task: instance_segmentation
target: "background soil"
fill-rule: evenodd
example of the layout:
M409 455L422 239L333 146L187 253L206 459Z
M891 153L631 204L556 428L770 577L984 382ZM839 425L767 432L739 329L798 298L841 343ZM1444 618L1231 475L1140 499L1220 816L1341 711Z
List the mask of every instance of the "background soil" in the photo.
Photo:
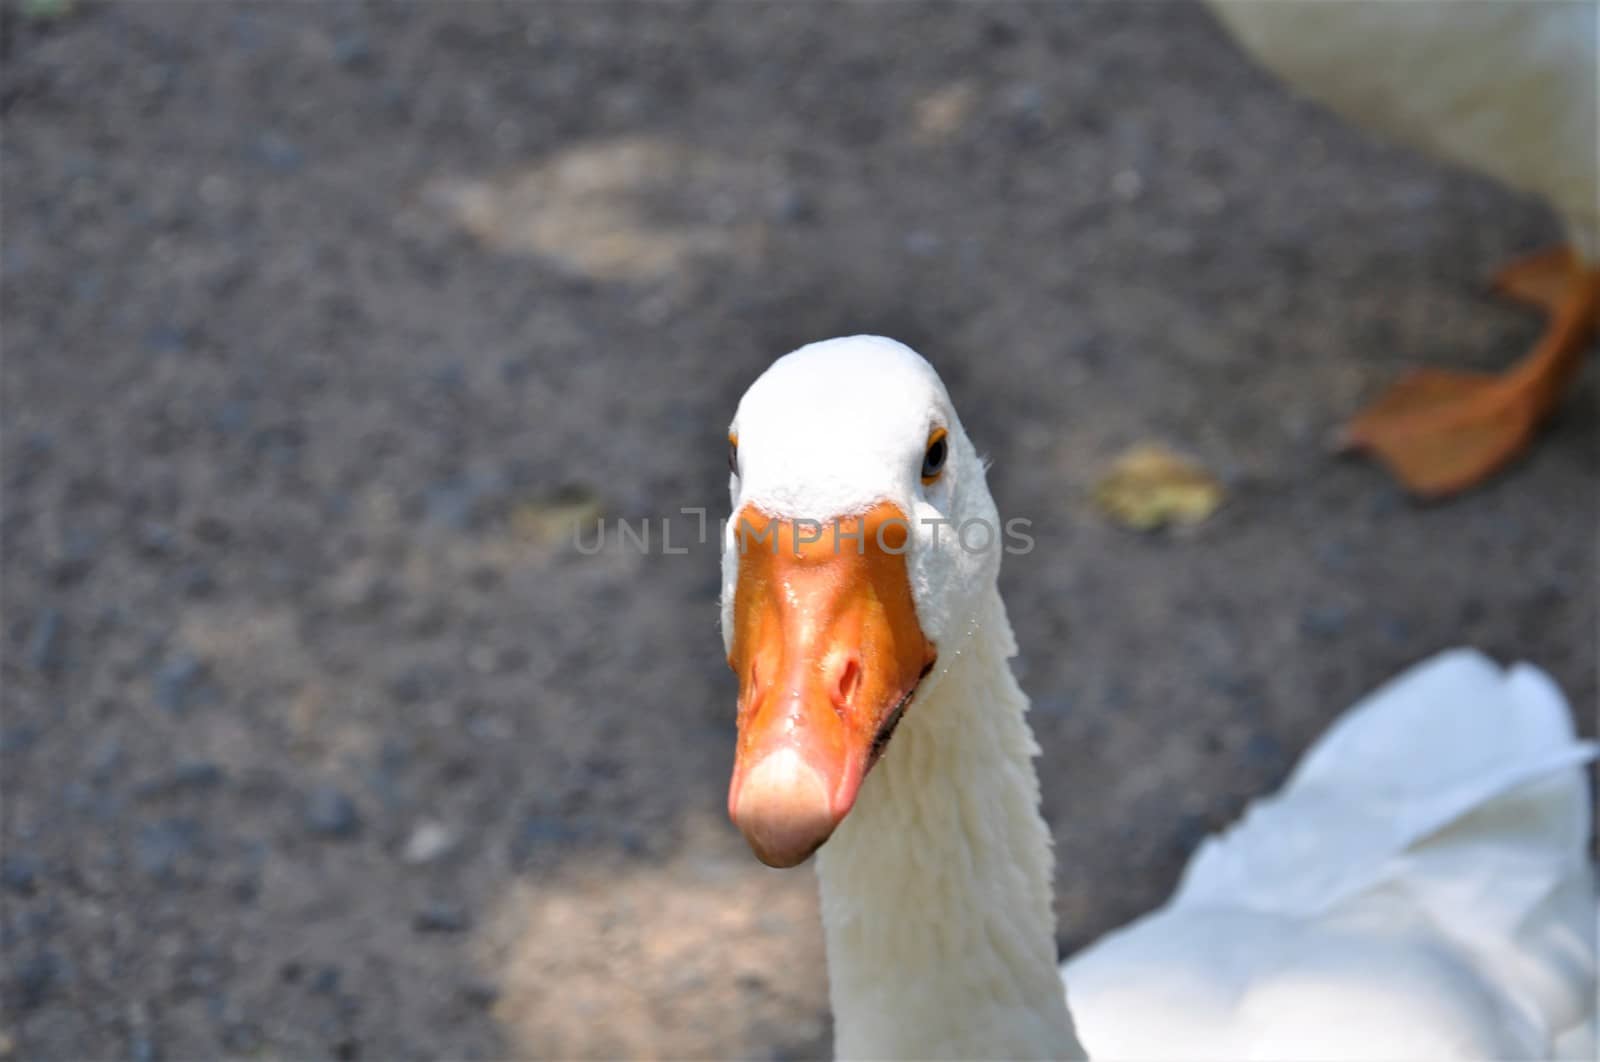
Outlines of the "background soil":
M738 395L770 359L807 340L865 329L904 338L935 360L981 446L1003 513L1032 518L1039 547L1003 573L1040 740L1064 950L1161 901L1196 841L1273 784L1336 711L1408 662L1458 642L1545 665L1588 716L1595 697L1596 423L1592 369L1532 457L1485 489L1445 507L1412 506L1371 465L1330 459L1323 440L1344 415L1414 363L1497 368L1527 346L1538 322L1483 291L1498 262L1560 235L1541 207L1342 126L1247 64L1200 7L1159 4L626 5L85 3L66 11L31 0L4 21L4 398L3 1055L60 1059L820 1055L830 1035L811 874L759 868L723 816L735 684L720 658L715 550L576 552L563 521L593 510L634 521L725 504L724 431ZM1112 455L1146 437L1191 451L1229 481L1229 505L1196 533L1139 537L1104 524L1087 490Z

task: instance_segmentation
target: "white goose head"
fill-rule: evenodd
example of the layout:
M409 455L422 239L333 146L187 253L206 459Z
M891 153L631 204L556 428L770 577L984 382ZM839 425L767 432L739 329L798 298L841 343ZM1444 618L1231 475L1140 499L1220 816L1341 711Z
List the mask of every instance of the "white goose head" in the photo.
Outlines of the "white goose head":
M912 711L942 646L958 644L980 593L997 578L1002 534L981 461L961 425L943 384L931 366L911 348L883 337L857 336L809 344L776 361L745 393L730 428L732 515L723 546L722 628L730 665L739 677L738 746L729 796L730 814L760 859L773 866L793 866L819 848L851 808L861 784L905 711Z

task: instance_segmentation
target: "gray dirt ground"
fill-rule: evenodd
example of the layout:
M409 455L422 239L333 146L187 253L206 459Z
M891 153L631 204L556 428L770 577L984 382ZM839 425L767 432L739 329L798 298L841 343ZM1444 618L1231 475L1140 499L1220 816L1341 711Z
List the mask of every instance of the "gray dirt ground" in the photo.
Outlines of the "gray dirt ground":
M1559 236L1540 207L1344 127L1246 64L1199 7L1157 5L342 5L85 2L61 19L7 15L4 42L4 409L3 1054L26 1059L817 1055L829 1040L812 875L758 868L723 816L734 690L717 637L715 554L584 556L563 543L553 501L588 490L613 518L724 504L724 430L737 395L771 358L808 339L867 329L905 338L936 361L982 446L1003 511L1034 519L1040 547L1003 573L1041 742L1046 810L1057 839L1062 947L1071 948L1161 900L1195 842L1271 784L1340 707L1408 662L1456 642L1543 663L1588 714L1595 698L1596 452L1593 370L1531 458L1489 487L1447 507L1412 506L1370 466L1326 456L1328 429L1408 365L1501 366L1533 340L1537 321L1483 293L1497 263ZM1142 537L1106 526L1086 499L1096 473L1125 445L1152 436L1194 452L1230 482L1230 505L1196 533Z

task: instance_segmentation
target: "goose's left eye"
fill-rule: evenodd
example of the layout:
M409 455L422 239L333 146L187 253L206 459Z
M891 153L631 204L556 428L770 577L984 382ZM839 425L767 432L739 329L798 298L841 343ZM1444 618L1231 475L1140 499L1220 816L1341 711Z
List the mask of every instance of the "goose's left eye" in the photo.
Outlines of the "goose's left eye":
M729 445L728 452L728 464L730 472L736 476L738 473L737 455L738 445L738 441L737 436L730 434L728 441Z
M946 461L948 449L947 434L943 428L936 430L930 438L921 468L921 478L924 486L935 482L941 473Z

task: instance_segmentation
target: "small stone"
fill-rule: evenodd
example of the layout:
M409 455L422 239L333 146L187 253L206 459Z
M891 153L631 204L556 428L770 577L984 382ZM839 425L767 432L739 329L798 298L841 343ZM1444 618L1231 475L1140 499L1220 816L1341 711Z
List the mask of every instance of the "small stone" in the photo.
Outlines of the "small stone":
M787 224L799 224L814 221L818 213L816 201L804 192L792 186L785 186L771 197L771 212L777 221Z
M37 618L27 643L26 656L31 666L45 676L53 677L59 674L65 662L64 636L65 624L64 617L58 608L48 608Z
M471 927L471 918L465 908L459 904L446 901L432 901L414 916L413 927L417 932L439 932L452 933L465 931Z
M129 1057L132 1062L158 1062L160 1055L154 1042L149 1035L142 1033L135 1033L130 1037L129 1046Z
M469 735L478 740L495 742L507 740L514 736L515 731L510 721L498 715L490 714L475 714L466 721L466 730Z
M1382 479L1369 494L1369 511L1373 518L1380 519L1392 516L1405 509L1407 498L1402 489Z
M468 530L473 523L479 497L471 484L460 480L445 480L426 488L424 496L424 514L427 522L455 530Z
M223 403L217 410L212 419L213 426L221 433L232 436L243 435L252 425L253 404L248 400L234 399Z
M359 836L362 824L356 805L347 795L338 789L326 786L319 786L310 792L304 805L304 820L307 827L314 834L333 840L350 840Z
M342 972L338 966L330 964L320 966L307 985L310 992L317 995L332 995L338 991L342 978Z
M943 241L938 234L926 229L918 229L910 232L904 238L904 245L906 250L913 255L924 256L934 253L942 246Z
M293 142L283 135L269 131L257 139L254 152L256 159L268 169L281 174L292 173L300 169L304 161L303 153Z
M188 652L180 652L167 659L155 676L155 698L161 707L175 715L183 715L192 704L205 672L205 664Z
M1111 182L1111 191L1116 198L1125 202L1131 202L1139 198L1144 188L1144 180L1138 172L1131 170L1123 170L1113 175Z
M469 1005L486 1010L492 1008L499 999L500 991L497 985L489 981L475 978L466 981L461 985L460 992L462 1000Z
M229 1051L241 1054L253 1054L261 1047L263 1040L261 1030L255 1023L245 1020L235 1020L227 1023L222 1032L222 1043Z
M211 948L202 945L200 949L188 956L182 970L181 983L186 991L203 992L213 989L221 983L225 975L226 962L220 954Z
M37 859L28 853L12 852L0 860L0 881L6 889L24 895L33 895L41 875L42 869Z
M468 375L465 365L459 360L452 360L430 370L426 375L435 387L447 392L458 392L464 390L468 382Z
M98 271L90 270L73 279L73 294L76 301L83 304L99 302L105 286L103 275Z
M82 812L93 812L99 807L94 789L80 781L74 780L63 784L61 791L61 803L70 810Z
M663 986L670 995L688 997L703 991L708 983L704 973L696 969L679 966L669 973Z
M532 365L527 359L520 357L511 357L503 360L499 367L499 374L502 382L513 385L522 383L532 372Z
M1409 640L1411 633L1411 626L1404 618L1391 615L1378 617L1376 624L1378 632L1385 640L1394 645L1402 645Z
M514 867L521 868L548 849L556 849L570 845L583 838L582 831L562 819L547 815L533 814L524 819L510 843L508 853Z
M1354 554L1352 550L1347 544L1335 541L1322 543L1318 545L1315 551L1318 561L1322 566L1330 571L1341 572L1349 570L1354 558Z
M372 55L372 49L370 41L366 34L358 30L349 30L337 34L332 43L332 57L339 66L353 69L367 65Z
M1348 618L1348 611L1339 605L1317 605L1306 608L1302 613L1299 620L1300 631L1307 636L1317 638L1334 638L1344 631Z
M1270 734L1259 733L1250 737L1244 748L1245 759L1253 766L1274 774L1284 766L1284 757L1281 743Z
M236 878L230 886L230 891L235 901L243 905L253 904L259 897L261 885L259 871L249 871Z
M189 340L184 328L170 324L161 324L147 331L144 336L143 345L148 352L155 354L176 354L184 352L189 347Z
M13 968L14 988L14 998L19 1009L26 1011L36 1008L47 999L55 987L63 979L64 965L53 953L43 952L18 962Z
M161 882L169 882L173 879L179 863L200 853L203 839L200 823L193 818L169 818L143 827L135 834L133 855L136 866L146 875Z
M135 534L135 542L139 551L147 556L155 557L168 555L177 548L177 537L171 527L154 521L142 521Z
M58 586L70 586L80 581L92 568L98 554L98 539L93 533L80 528L74 528L67 532L62 543L61 551L51 569L52 578Z
M196 518L191 526L192 533L200 541L213 545L226 545L233 536L232 526L220 517L205 515Z
M1180 853L1186 855L1192 852L1206 839L1208 831L1205 817L1191 812L1179 816L1173 831L1173 842Z
M141 784L133 791L136 798L144 799L167 796L187 791L209 790L224 782L225 774L221 767L209 761L192 761L178 765L169 773Z
M304 431L300 424L291 421L266 425L257 429L251 436L251 445L263 459L279 467L291 467L298 463L305 443Z
M423 820L416 825L406 842L402 852L402 860L411 865L421 865L433 862L447 854L454 848L457 840L453 832L444 824L431 820Z
M527 650L519 646L502 647L498 652L495 667L496 672L500 674L513 674L526 670L530 662L530 655Z
M384 575L370 559L363 558L350 565L333 579L328 587L332 603L342 611L357 615L374 616L382 612L395 597L393 589Z
M1072 699L1064 694L1048 694L1035 699L1033 703L1033 709L1045 716L1065 717L1071 714L1072 708Z
M61 908L55 902L24 910L14 926L5 926L0 932L0 947L9 953L18 940L31 938L40 940L58 933L61 928Z
M182 789L211 788L221 783L225 777L223 769L216 764L209 761L190 761L179 765L170 775L170 785Z
M185 567L177 578L180 591L186 598L206 598L215 590L215 581L209 569L200 564L192 564Z
M425 691L425 678L417 669L412 669L390 681L388 685L389 692L396 702L407 705L417 703L423 698Z
M235 15L232 21L232 29L236 46L243 52L254 52L261 44L261 35L257 19L248 10Z
M44 432L34 432L25 437L9 456L9 462L18 487L25 485L48 469L55 446L53 436Z
M1020 83L1012 86L1005 94L1005 105L1013 114L1036 120L1042 113L1044 106L1044 93L1035 83Z
M985 43L992 47L1001 48L1008 48L1015 44L1019 38L1019 31L1008 22L1004 21L999 17L993 15L984 23L983 36Z
M8 725L0 726L0 754L20 754L32 746L38 737L38 728L28 723L16 723Z

